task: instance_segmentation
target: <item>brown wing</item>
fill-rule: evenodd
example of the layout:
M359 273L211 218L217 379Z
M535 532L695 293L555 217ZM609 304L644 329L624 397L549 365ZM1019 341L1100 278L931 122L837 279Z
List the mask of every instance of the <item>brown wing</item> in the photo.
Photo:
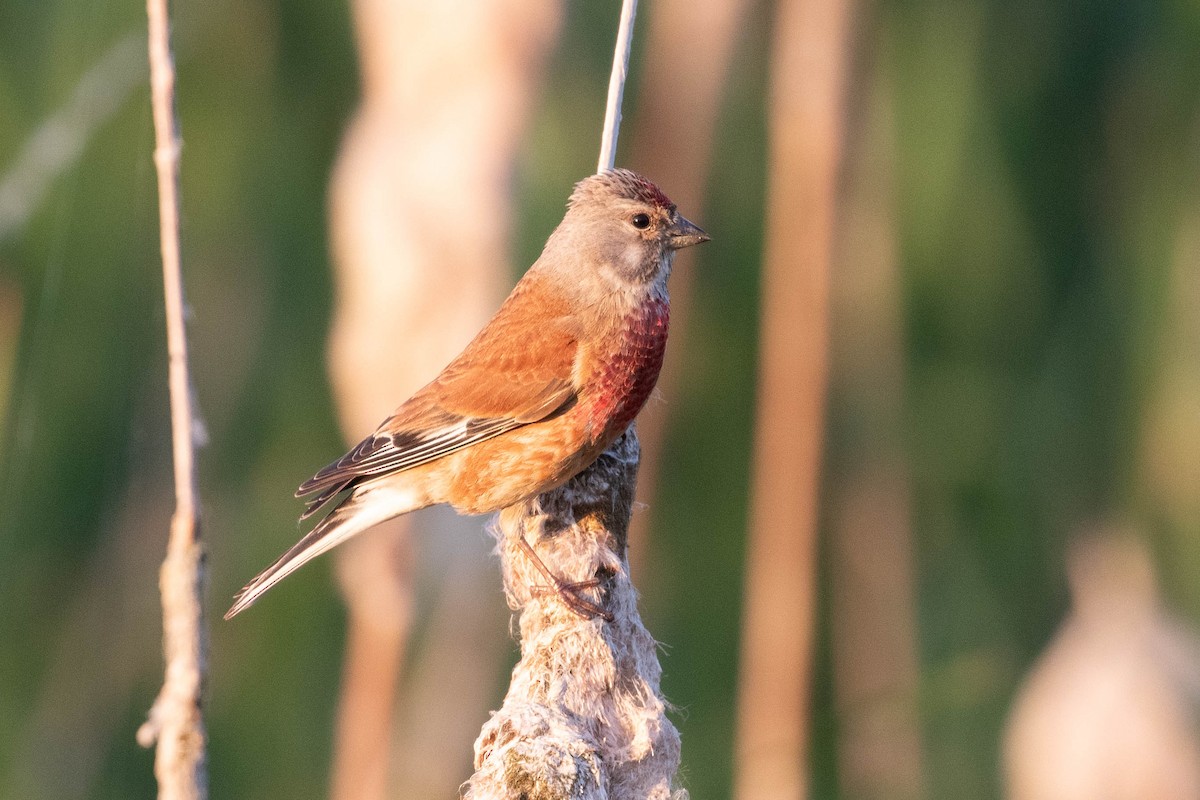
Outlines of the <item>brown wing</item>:
M563 305L545 297L531 275L521 282L490 323L438 377L404 404L373 433L340 459L326 466L298 488L297 497L311 496L302 519L312 515L334 497L361 480L415 467L470 445L566 411L576 400L572 377L578 343L571 318L563 313Z

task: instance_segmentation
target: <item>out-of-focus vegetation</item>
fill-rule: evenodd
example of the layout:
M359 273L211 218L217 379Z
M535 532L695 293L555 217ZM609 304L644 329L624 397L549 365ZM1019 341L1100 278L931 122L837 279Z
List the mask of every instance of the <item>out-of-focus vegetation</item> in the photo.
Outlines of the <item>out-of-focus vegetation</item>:
M903 414L897 435L911 475L918 609L921 729L931 798L999 797L999 736L1016 685L1067 609L1062 560L1068 536L1097 518L1129 519L1151 541L1168 603L1190 620L1200 614L1200 319L1200 6L1183 2L911 1L860 6L850 107L887 103L895 165L894 225L903 317ZM208 719L213 797L316 797L325 791L343 625L326 564L301 571L251 613L225 624L218 619L233 591L295 538L293 486L341 450L323 370L329 298L324 196L331 162L357 89L347 8L325 2L217 3L175 7L183 154L184 250L197 396L210 441L200 455L212 627ZM132 741L161 677L156 579L171 508L168 416L150 114L144 83L133 82L108 119L99 118L78 160L46 180L46 194L0 195L0 487L0 797L145 797L153 793L152 758ZM656 560L637 577L650 629L664 644L664 691L680 708L685 783L697 798L728 795L754 371L764 168L763 110L770 4L758 4L747 19L725 97L708 206L686 211L714 236L698 259L691 342L670 354L688 365L672 418L654 523ZM514 263L529 264L559 216L570 186L594 165L617 4L572 4L514 185L521 212ZM145 27L139 4L19 1L0 4L0 186L87 72L122 37ZM828 635L820 637L814 705L813 796L839 797ZM833 397L827 451L871 446L853 439L846 405ZM637 40L627 109L637 108ZM883 77L869 93L860 79L870 69ZM497 673L497 705L507 667Z

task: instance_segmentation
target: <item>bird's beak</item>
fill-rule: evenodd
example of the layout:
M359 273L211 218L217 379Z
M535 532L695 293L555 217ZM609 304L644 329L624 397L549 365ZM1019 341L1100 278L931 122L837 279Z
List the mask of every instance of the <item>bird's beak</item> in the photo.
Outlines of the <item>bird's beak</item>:
M681 215L676 220L667 230L668 235L667 246L673 250L677 250L711 240L704 231Z

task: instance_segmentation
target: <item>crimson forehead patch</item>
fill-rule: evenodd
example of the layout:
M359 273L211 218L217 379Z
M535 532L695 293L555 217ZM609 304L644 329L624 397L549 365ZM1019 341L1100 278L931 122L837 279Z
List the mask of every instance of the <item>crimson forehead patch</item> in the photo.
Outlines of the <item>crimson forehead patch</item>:
M633 171L621 168L609 170L586 178L577 184L569 202L571 207L584 198L604 194L615 194L629 200L634 200L668 210L674 207L673 203L653 182Z
M625 173L620 177L628 182L632 191L633 198L666 209L672 208L673 203L654 183L642 176L627 170L617 170L616 172Z

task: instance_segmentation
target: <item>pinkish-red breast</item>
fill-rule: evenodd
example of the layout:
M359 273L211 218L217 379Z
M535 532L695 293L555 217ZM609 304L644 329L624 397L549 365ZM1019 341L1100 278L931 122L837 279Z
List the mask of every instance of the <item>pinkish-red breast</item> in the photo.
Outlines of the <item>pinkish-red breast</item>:
M593 428L605 439L619 434L633 421L649 397L656 383L663 361L669 326L669 305L665 299L652 298L631 315L625 326L621 345L616 354L597 374L593 398L588 411Z

